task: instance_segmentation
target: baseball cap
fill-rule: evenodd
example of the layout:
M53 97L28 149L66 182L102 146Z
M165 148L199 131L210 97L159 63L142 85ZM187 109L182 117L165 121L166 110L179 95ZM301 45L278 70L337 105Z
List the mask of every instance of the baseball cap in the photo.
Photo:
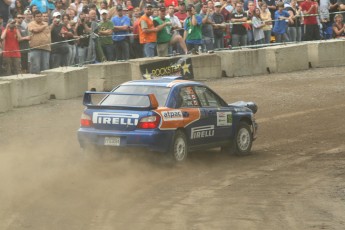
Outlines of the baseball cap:
M124 10L123 9L122 5L117 5L116 8L116 10L120 11Z
M162 6L158 9L161 11L166 11L166 8L163 6Z
M103 8L100 12L101 16L103 14L108 14L108 11L104 9Z
M215 2L214 6L217 7L221 7L223 5L219 2Z
M128 6L127 10L128 9L129 10L133 10L135 8L132 6Z
M180 1L179 0L178 5L185 5L185 2L184 1Z
M56 17L61 16L61 13L59 12L54 12L53 15L53 17Z
M148 4L144 7L148 8L152 8L153 6L150 4Z

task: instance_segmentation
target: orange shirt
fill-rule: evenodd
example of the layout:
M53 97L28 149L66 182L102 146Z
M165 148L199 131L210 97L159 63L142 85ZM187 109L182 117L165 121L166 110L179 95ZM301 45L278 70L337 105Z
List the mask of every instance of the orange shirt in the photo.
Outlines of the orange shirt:
M145 33L143 32L142 25L143 23L147 25L147 29L153 29L154 27L153 21L148 17L144 14L139 20L139 38L140 44L150 43L158 41L157 40L157 32L153 32Z

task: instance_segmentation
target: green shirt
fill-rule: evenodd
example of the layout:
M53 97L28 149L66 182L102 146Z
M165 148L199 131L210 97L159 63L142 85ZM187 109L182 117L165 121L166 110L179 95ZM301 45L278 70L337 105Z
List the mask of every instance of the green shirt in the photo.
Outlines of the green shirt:
M188 17L185 21L184 29L187 31L187 36L186 40L201 40L202 38L202 17L199 15L195 15L197 23L197 25L193 26L191 20L192 22L192 18L190 17Z
M164 43L170 42L172 36L171 32L172 26L165 26L164 28L157 33L157 44ZM164 22L160 17L156 17L155 19L154 17L154 24L156 28L159 25L161 25L166 22L170 22L170 19L166 18L165 18Z
M113 44L112 35L112 34L108 35L101 35L99 36L99 40L101 45L109 45ZM112 22L108 20L107 22L100 22L99 25L99 31L104 31L109 29L113 30L114 26Z

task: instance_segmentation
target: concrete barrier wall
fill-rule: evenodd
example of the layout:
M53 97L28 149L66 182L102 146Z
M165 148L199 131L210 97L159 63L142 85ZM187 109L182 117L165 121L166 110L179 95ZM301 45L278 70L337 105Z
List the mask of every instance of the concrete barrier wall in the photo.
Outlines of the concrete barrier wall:
M290 44L288 45L276 46L264 48L266 57L266 65L270 72L289 72L301 70L305 70L309 68L308 52L308 48L307 44Z
M122 83L127 81L132 80L131 65L127 62L103 62L105 63L100 63L89 65L87 65L88 73L88 88L89 90L93 89L97 91L109 91L118 85Z
M51 98L62 99L68 99L77 97L82 96L84 92L88 90L88 72L87 68L83 67L61 67L44 71L41 73L47 76L47 82L48 94Z
M221 71L222 73L221 64L221 58L215 54L203 54L199 55L192 56L191 55L194 78L196 80L203 80L219 78L221 77Z
M3 81L1 82L0 83L0 113L6 112L12 109L12 103L10 87L11 82L7 81Z
M267 73L266 54L265 49L245 49L241 50L236 50L216 51L216 55L220 57L221 63L221 69L224 73L224 77L234 77L261 74Z
M140 70L140 66L146 64L152 63L153 62L157 62L157 61L169 59L170 58L162 57L154 57L150 58L145 58L133 59L129 61L129 62L131 66L131 80L142 80L143 78L143 77Z
M47 79L46 75L25 74L19 75L3 77L0 78L1 81L6 81L10 82L10 87L12 103L13 107L18 107L27 106L44 103L48 100Z
M312 67L326 67L341 66L345 65L345 57L344 59L345 51L345 40L341 39L342 40L329 40L317 42L308 43L308 58L310 63Z

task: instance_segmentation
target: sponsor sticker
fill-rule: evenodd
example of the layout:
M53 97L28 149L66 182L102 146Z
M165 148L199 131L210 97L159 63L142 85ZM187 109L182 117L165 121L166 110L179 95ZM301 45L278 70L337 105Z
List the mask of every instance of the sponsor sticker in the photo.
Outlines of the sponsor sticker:
M208 137L214 136L214 125L211 125L207 126L203 126L191 128L191 139L205 138Z
M134 126L138 124L138 122L139 114L134 114L116 113L98 112L94 112L93 115L92 122L95 124L104 124L121 125Z
M217 126L231 126L232 124L232 112L217 112Z
M160 112L162 113L163 120L165 121L182 120L183 120L183 118L182 111L180 110L171 110L169 111L164 111Z

